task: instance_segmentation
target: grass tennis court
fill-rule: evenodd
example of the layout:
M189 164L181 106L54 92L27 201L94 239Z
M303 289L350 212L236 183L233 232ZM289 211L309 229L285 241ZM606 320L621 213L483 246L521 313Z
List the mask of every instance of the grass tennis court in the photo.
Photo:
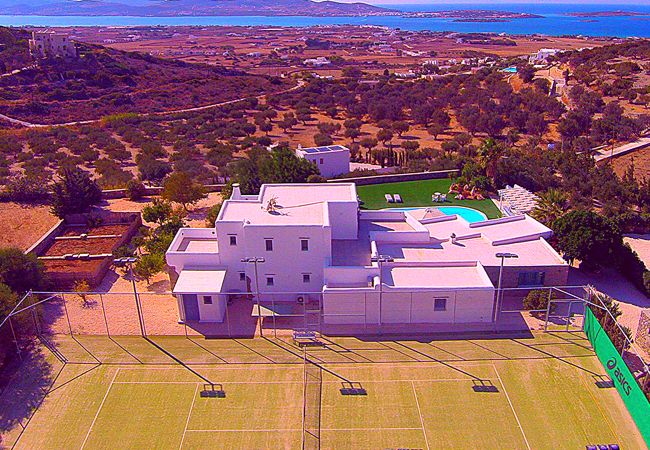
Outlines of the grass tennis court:
M451 194L445 203L432 203L431 196L436 192L447 193L453 181L451 179L436 179L367 185L357 187L357 194L363 202L362 209L379 209L395 207L424 207L447 206L463 206L482 211L489 219L501 217L501 213L496 206L490 199L482 200L456 200ZM402 197L404 203L386 203L385 194L397 194Z
M646 447L614 387L597 387L605 373L581 333L550 333L518 338L431 340L362 340L354 338L327 338L325 347L311 348L307 354L323 377L318 387L319 409L308 413L320 416L320 448L506 448L511 449L580 448L593 443L618 443L625 449ZM262 339L239 340L174 337L151 338L155 345L137 337L78 336L76 340L64 335L53 344L68 361L65 365L52 361L52 383L48 395L30 420L6 435L3 444L17 448L154 448L158 449L201 448L301 448L302 438L304 371L302 352L288 340ZM226 398L202 398L204 382L198 375L221 384ZM346 381L363 387L367 395L342 395L340 390ZM170 355L187 363L195 373L174 362ZM7 389L0 398L5 406L12 389Z

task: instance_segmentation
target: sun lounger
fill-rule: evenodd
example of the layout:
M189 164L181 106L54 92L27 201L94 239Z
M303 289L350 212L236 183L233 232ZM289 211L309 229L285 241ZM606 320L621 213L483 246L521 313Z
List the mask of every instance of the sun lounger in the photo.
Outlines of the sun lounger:
M389 194L385 194L385 198L388 203L394 203L393 197Z
M440 197L438 196L440 195L433 194L432 197L432 202L439 202Z
M441 194L440 197L440 202L446 202L447 198L447 194Z
M398 194L394 194L393 197L394 197L394 201L397 203L401 203L403 202L401 196Z

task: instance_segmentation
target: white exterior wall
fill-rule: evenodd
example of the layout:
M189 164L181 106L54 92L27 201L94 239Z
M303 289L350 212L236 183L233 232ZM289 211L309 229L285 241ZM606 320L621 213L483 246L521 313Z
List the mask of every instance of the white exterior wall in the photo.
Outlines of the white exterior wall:
M494 288L486 288L467 290L429 290L415 291L395 290L384 288L381 295L381 324L434 323L466 323L491 322L494 297ZM366 324L379 324L379 289L326 290L323 297L324 324L364 324L364 315ZM435 298L446 298L446 311L434 311L434 302Z
M332 239L358 239L358 214L359 208L357 202L338 202L328 202L329 220L330 225L332 228Z
M323 284L323 269L331 259L331 228L320 226L267 226L247 225L242 228L244 234L242 255L249 257L263 257L266 262L258 264L258 271L260 292L321 292ZM255 291L254 264L246 264L245 270L251 281L251 289ZM309 251L301 251L301 238L307 238L309 242ZM266 238L273 238L273 251L266 251ZM274 286L267 286L266 281L267 275L274 278ZM303 273L310 273L310 283L303 283ZM232 264L238 264L241 268L240 258Z
M200 322L223 322L225 315L227 296L218 294L197 294ZM183 299L183 294L177 294L176 296L179 309L179 317L181 321L185 321L185 315ZM203 297L207 295L210 295L213 300L213 304L203 304Z
M305 159L314 163L318 168L322 177L330 178L350 172L350 154L349 150L338 150L340 151L311 153L298 152L297 154Z
M203 304L203 298L205 294L198 294L198 303L200 318L200 322L223 322L225 314L226 296L217 294L210 294L214 302L210 305Z
M228 268L224 280L223 288L224 292L233 291L247 292L247 282L240 280L239 273L247 270L246 264L241 262L241 258L252 256L259 256L246 253L244 230L244 222L218 222L216 229L217 238L219 243L219 249L222 263ZM236 236L237 242L236 246L230 246L230 235Z
M373 289L365 289L347 290L343 289L339 290L327 290L323 295L323 322L326 324L363 324L365 316L365 322L369 324L377 324L379 320L378 308L379 302L379 293Z

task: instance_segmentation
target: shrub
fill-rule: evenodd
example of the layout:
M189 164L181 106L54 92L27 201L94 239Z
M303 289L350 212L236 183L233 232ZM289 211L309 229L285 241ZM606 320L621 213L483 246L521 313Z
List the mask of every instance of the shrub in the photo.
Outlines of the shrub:
M222 203L218 203L209 208L205 221L206 227L214 227L215 225L216 220L220 211L222 207Z
M127 184L126 188L126 192L127 196L130 200L135 201L139 200L146 195L146 188L144 184L140 180L132 179Z
M537 289L529 292L524 299L523 304L523 309L530 311L539 311L532 314L539 316L543 314L540 310L546 310L548 306L549 298L549 291L542 289ZM550 299L554 299L557 298L557 294L555 292L551 291Z
M135 275L140 278L145 279L149 285L150 283L150 279L155 275L163 270L165 266L164 254L158 253L150 253L142 256L135 264L133 270Z
M101 200L101 190L95 181L91 179L88 173L78 169L64 170L62 180L54 184L53 195L52 212L58 217L63 218L66 214L83 213L89 211L90 208Z
M578 259L587 266L607 265L613 261L615 251L621 245L622 237L615 223L605 216L586 210L576 210L568 213L556 220L553 225L559 250L563 252L566 259L571 260Z
M12 201L22 203L47 203L50 199L50 195L49 186L41 180L33 177L23 176L18 176L10 179L6 185L5 191L0 196L0 200L5 201Z
M618 271L623 275L639 289L646 294L650 294L650 273L647 269L644 263L639 257L637 253L626 243L619 246L615 253L615 265Z
M188 206L196 203L207 196L203 187L203 186L197 183L185 172L175 172L165 179L161 196L163 199L181 204L183 208L186 212Z
M6 284L14 291L20 294L32 289L38 289L44 286L44 275L42 263L32 254L24 254L20 249L9 247L7 248L0 248L0 283Z

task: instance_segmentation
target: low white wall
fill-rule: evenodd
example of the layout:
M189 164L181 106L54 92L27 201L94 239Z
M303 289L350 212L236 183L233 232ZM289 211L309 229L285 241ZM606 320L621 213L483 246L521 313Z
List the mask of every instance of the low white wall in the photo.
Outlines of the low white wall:
M381 324L434 323L464 323L491 322L494 296L494 289L490 288L480 289L448 291L440 290L403 291L384 288L381 297ZM370 289L364 290L325 290L323 297L323 304L324 324L367 324L372 325L380 323L379 310L379 291ZM447 299L445 311L434 311L434 301L437 297Z

